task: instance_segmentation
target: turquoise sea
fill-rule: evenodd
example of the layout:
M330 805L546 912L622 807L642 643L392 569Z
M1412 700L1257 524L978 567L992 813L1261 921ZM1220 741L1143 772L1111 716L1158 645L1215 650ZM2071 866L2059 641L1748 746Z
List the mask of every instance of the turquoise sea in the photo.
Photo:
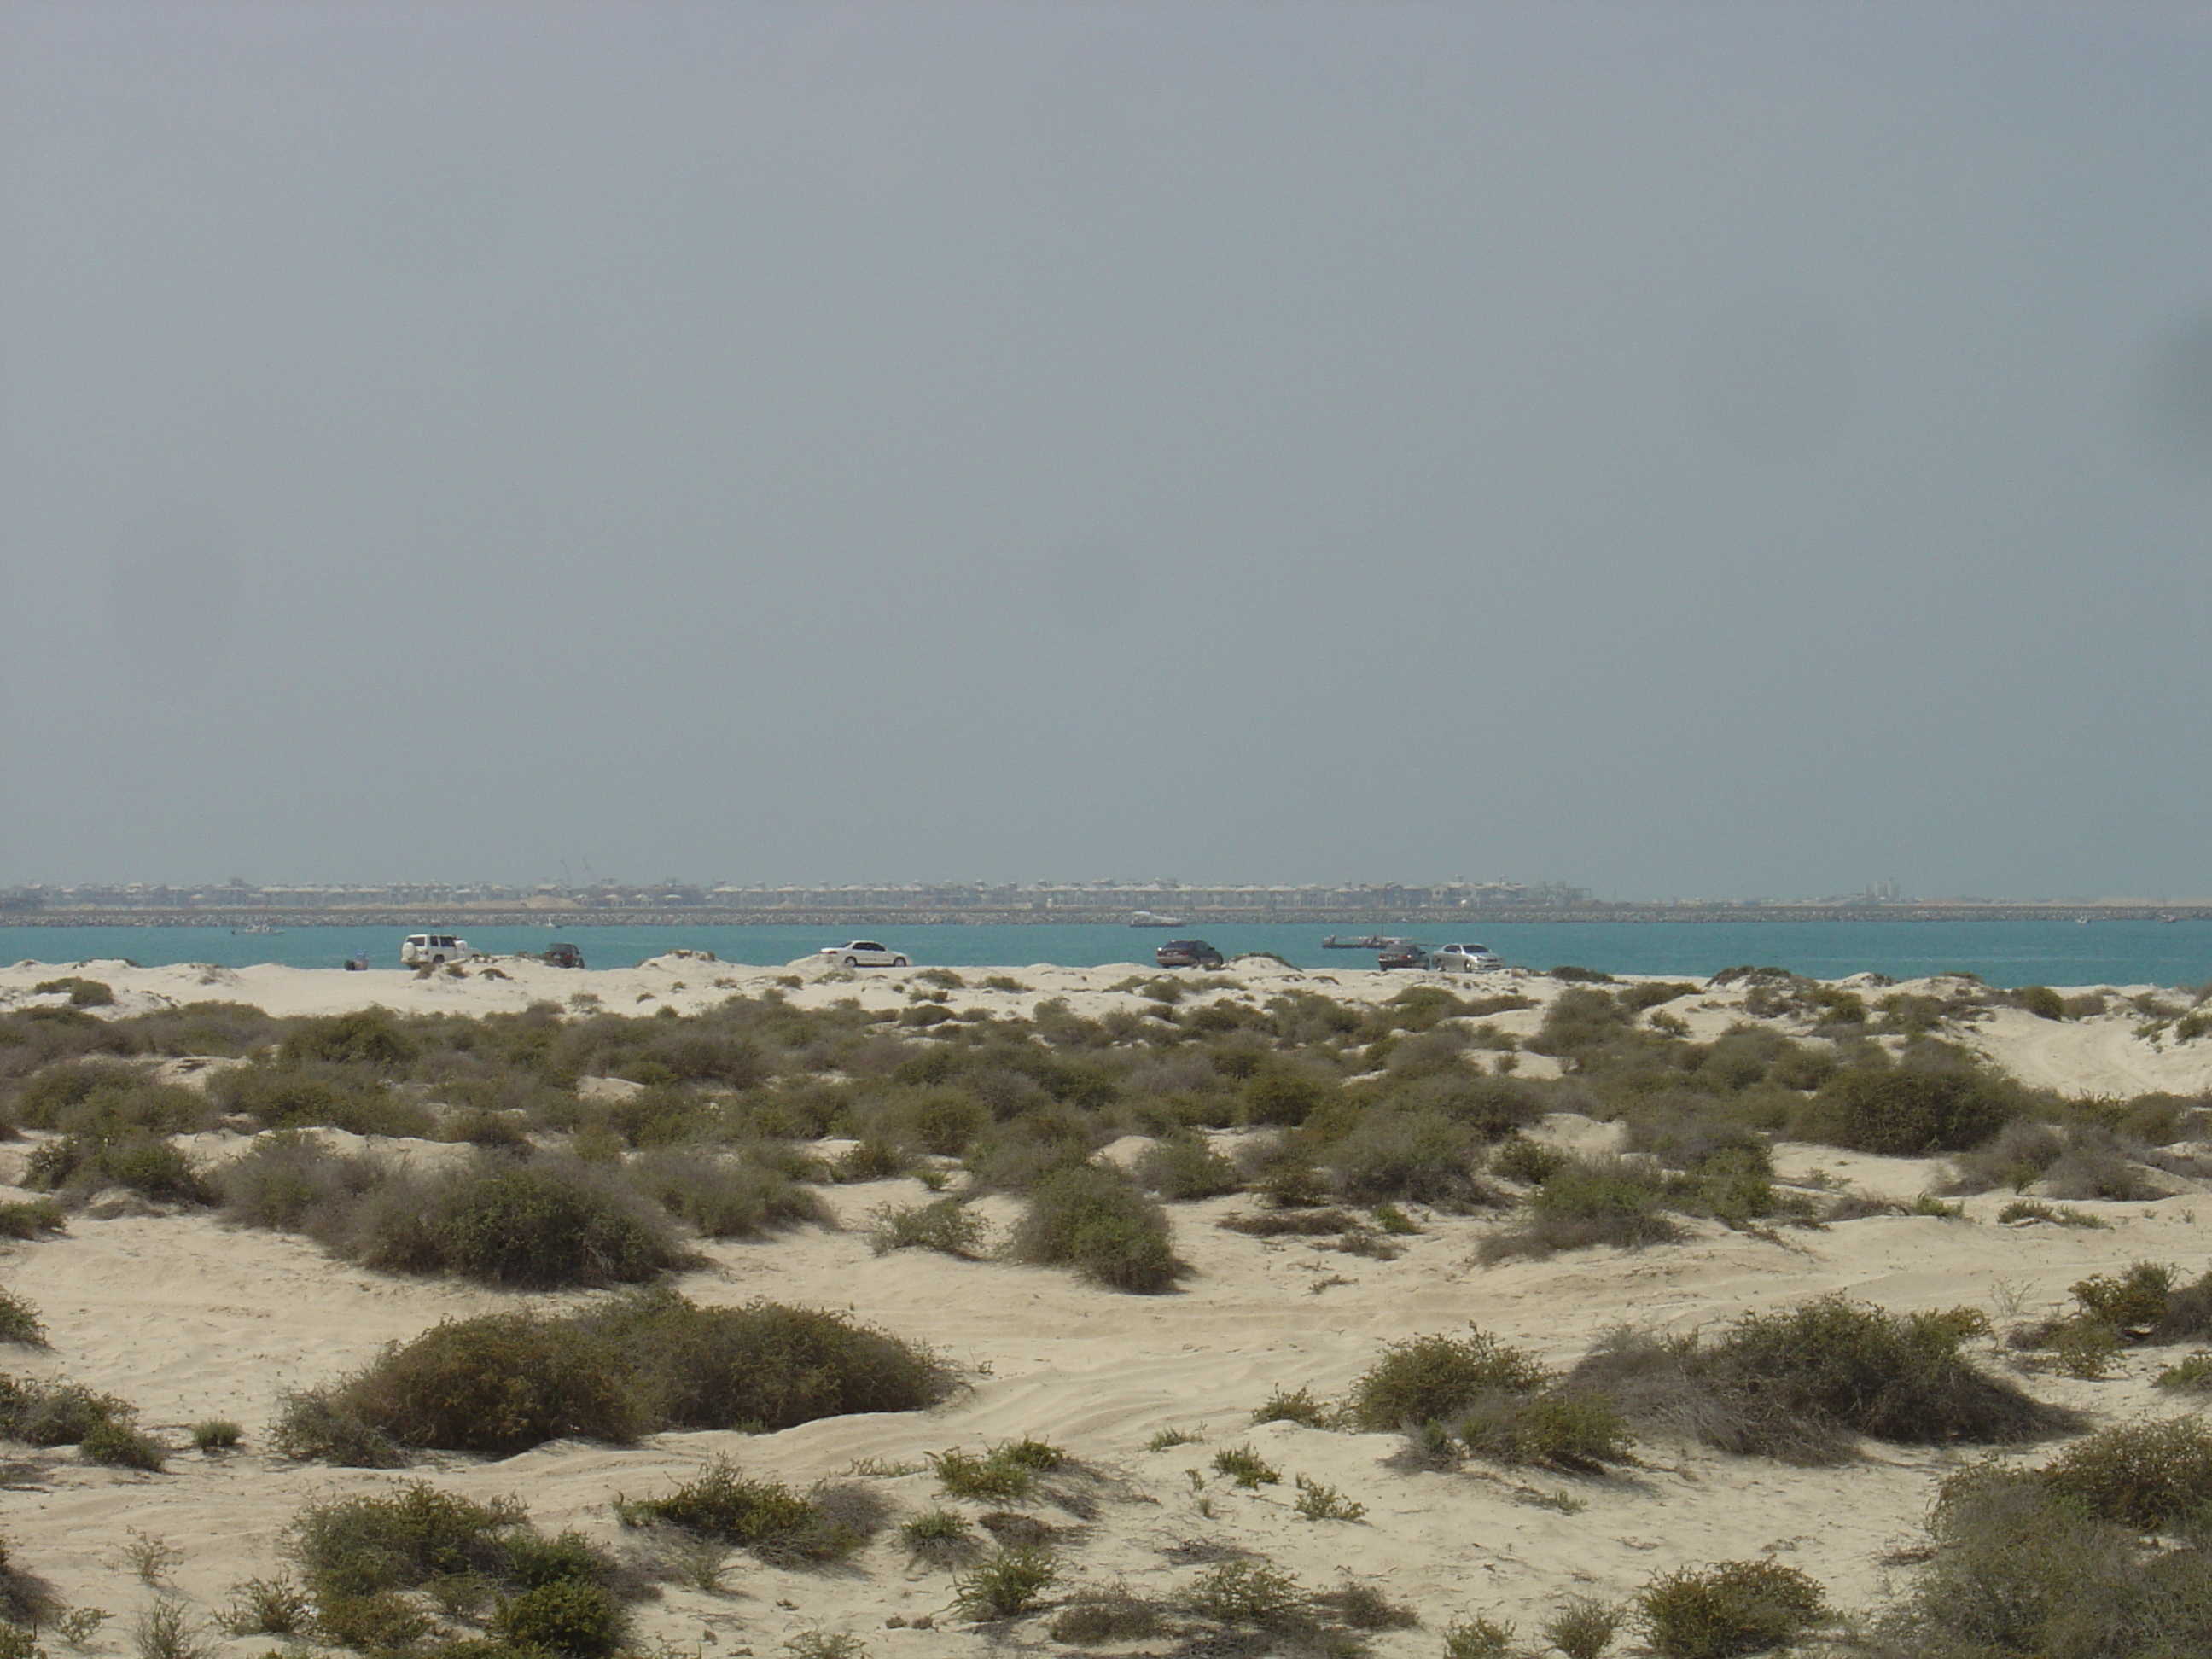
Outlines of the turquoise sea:
M1569 963L1617 973L1705 975L1738 964L1772 965L1826 979L1871 969L1899 979L1938 971L1971 971L1996 986L2152 983L2194 986L2212 979L2212 922L1987 921L1729 923L1521 923L1477 928L1475 937L1511 963L1540 969ZM271 935L180 927L0 927L0 962L28 958L57 964L119 957L146 965L197 961L234 967L269 962L306 967L336 968L356 951L367 951L372 967L397 967L402 931L387 927L306 927ZM1150 960L1153 949L1176 933L1111 924L891 926L871 933L919 965L1000 966L1047 963L1076 967ZM830 930L775 926L606 927L552 930L509 927L462 931L482 952L538 951L556 938L578 944L591 968L624 968L675 947L707 951L732 963L781 964L839 941ZM1304 968L1372 969L1372 955L1322 949L1324 936L1378 930L1296 924L1209 927L1197 931L1225 953L1270 951ZM1401 926L1386 930L1437 945L1466 937L1449 927Z

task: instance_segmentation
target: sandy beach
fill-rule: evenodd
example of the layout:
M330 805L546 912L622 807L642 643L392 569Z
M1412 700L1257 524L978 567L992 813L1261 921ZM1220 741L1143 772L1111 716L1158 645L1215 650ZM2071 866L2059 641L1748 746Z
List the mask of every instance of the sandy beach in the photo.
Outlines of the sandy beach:
M1533 1632L1568 1597L1624 1602L1658 1573L1704 1561L1778 1560L1807 1572L1846 1613L1880 1607L1905 1594L1937 1483L1985 1448L1867 1442L1851 1462L1816 1468L1640 1437L1634 1465L1594 1475L1468 1461L1449 1471L1394 1468L1402 1437L1252 1419L1279 1389L1340 1400L1389 1343L1475 1326L1560 1370L1618 1326L1691 1333L1834 1291L1898 1312L1975 1307L1996 1333L1970 1346L1978 1364L2101 1425L2176 1413L2151 1380L2175 1351L2130 1348L2093 1381L2002 1346L2006 1328L2068 1309L2069 1285L2146 1260L2203 1273L2212 1182L2179 1171L2208 1131L2197 1106L2149 1199L2078 1200L2099 1227L1997 1222L2011 1188L1961 1196L1958 1216L1881 1212L1820 1228L1747 1229L1691 1219L1680 1243L1477 1261L1498 1213L1406 1205L1415 1225L1389 1261L1217 1225L1256 1207L1249 1191L1170 1205L1174 1249L1189 1269L1171 1295L1121 1295L1054 1267L870 1247L870 1213L939 1196L914 1176L820 1186L834 1223L697 1245L703 1263L672 1281L701 1304L772 1300L838 1310L936 1351L962 1370L962 1387L934 1410L826 1418L771 1434L663 1431L631 1446L560 1440L502 1459L426 1452L400 1473L283 1460L267 1442L287 1391L329 1382L444 1321L512 1308L584 1306L604 1291L520 1292L364 1269L299 1236L228 1224L216 1210L151 1203L113 1189L83 1195L58 1235L8 1244L0 1281L43 1320L51 1348L12 1348L4 1369L121 1395L170 1455L161 1474L98 1467L70 1448L9 1449L3 1531L12 1562L46 1578L62 1602L115 1615L82 1639L86 1653L129 1654L137 1613L173 1595L217 1653L245 1659L272 1643L216 1627L239 1583L283 1573L285 1531L304 1504L419 1478L471 1498L518 1497L544 1532L574 1528L617 1550L631 1547L613 1503L690 1478L717 1456L798 1487L853 1474L906 1516L942 1502L927 1455L1033 1436L1065 1449L1087 1472L1084 1514L1046 1505L1061 1574L1033 1617L987 1625L957 1616L949 1570L913 1561L892 1529L832 1571L738 1560L720 1594L671 1583L635 1607L634 1645L675 1653L769 1654L809 1632L849 1632L878 1656L1043 1648L1046 1614L1083 1588L1115 1585L1170 1605L1207 1563L1244 1553L1319 1590L1351 1581L1378 1586L1420 1622L1368 1637L1378 1656L1435 1656L1452 1620L1482 1615ZM102 1021L220 1001L291 1018L381 1008L398 1016L519 1014L533 1006L679 1018L774 992L793 1007L904 1012L932 985L908 969L842 974L816 960L763 970L677 956L618 972L567 971L513 957L472 964L467 975L22 963L0 970L0 1014L63 1005L67 993L33 988L68 975L108 987ZM2102 988L2110 1012L2059 1020L1994 1005L1952 1033L2002 1074L2073 1101L2212 1091L2212 1041L2141 1035L2152 987ZM1423 982L1528 998L1483 1022L1525 1044L1567 985L1518 971L1446 982L1423 974L1304 972L1248 958L1177 1006L1256 1005L1294 992L1369 1011ZM946 1006L1026 1020L1053 1002L1089 1021L1156 1011L1149 967L1064 969L1040 964L963 972ZM1785 1188L1910 1204L1943 1182L1946 1158L1894 1157L1782 1139L1771 1161ZM1802 1016L1747 1013L1745 987L1701 986L1668 1006L1690 1042L1758 1025L1818 1045ZM1620 1125L1561 1111L1532 1126L1532 1139L1584 1153L1620 1145ZM195 1164L215 1170L252 1144L250 1124L179 1136ZM1358 1522L1302 1517L1296 1478L1334 1487L1365 1511ZM1280 1481L1242 1488L1212 1470L1218 1451L1243 1445L1280 1471ZM382 1154L427 1169L468 1152L451 1140L377 1138ZM167 1540L181 1559L150 1584L128 1562L134 1533ZM187 1450L191 1425L215 1418L241 1426L235 1451ZM1018 1224L1023 1200L1001 1191L972 1206L998 1239ZM20 1184L43 1133L0 1145L0 1180ZM230 1061L169 1058L160 1072L195 1088ZM1518 1078L1558 1077L1560 1060L1522 1048L1511 1055ZM1152 1142L1124 1133L1097 1154L1127 1166ZM1942 995L1958 988L1917 981L1863 994ZM1454 1063L1484 1072L1506 1051L1467 1048ZM1231 1150L1255 1131L1226 1127L1210 1137ZM2002 1450L2033 1463L2050 1446Z

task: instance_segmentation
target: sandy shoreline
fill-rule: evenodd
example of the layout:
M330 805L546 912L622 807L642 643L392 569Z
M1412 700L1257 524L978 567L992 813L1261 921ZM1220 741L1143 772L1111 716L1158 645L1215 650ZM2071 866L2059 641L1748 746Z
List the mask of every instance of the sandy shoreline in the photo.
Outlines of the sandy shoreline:
M1351 1576L1413 1606L1424 1627L1374 1636L1377 1655L1433 1656L1449 1620L1477 1612L1534 1626L1569 1594L1622 1599L1662 1568L1720 1559L1780 1559L1812 1574L1841 1607L1865 1607L1897 1595L1936 1480L1979 1451L1869 1444L1858 1462L1812 1470L1685 1446L1644 1446L1643 1468L1603 1479L1498 1468L1409 1474L1383 1467L1398 1438L1249 1420L1277 1388L1340 1397L1387 1341L1476 1324L1559 1366L1623 1322L1688 1330L1835 1290L1899 1310L1974 1304L2002 1323L2063 1306L2074 1280L2147 1259L2204 1271L2212 1185L2178 1176L2154 1202L2087 1202L2103 1230L1995 1224L2006 1191L1966 1199L1964 1219L1890 1214L1772 1240L1699 1222L1685 1244L1475 1266L1474 1245L1494 1219L1424 1212L1402 1256L1389 1262L1220 1231L1213 1223L1252 1204L1243 1194L1173 1206L1176 1248L1194 1270L1175 1296L1117 1296L1054 1270L870 1249L860 1229L872 1208L931 1196L912 1178L823 1188L842 1226L702 1246L709 1265L676 1281L696 1301L734 1304L757 1296L838 1309L936 1348L969 1370L969 1386L933 1413L829 1419L777 1434L669 1433L629 1449L561 1442L501 1462L430 1455L413 1471L469 1496L520 1495L540 1526L621 1542L611 1503L689 1475L714 1454L803 1486L865 1460L918 1465L926 1453L1032 1434L1064 1446L1102 1474L1100 1511L1065 1553L1068 1588L1114 1582L1167 1595L1194 1576L1177 1550L1190 1544L1255 1552L1317 1589ZM211 1216L96 1204L71 1216L65 1236L5 1247L4 1285L39 1309L53 1347L10 1352L5 1368L121 1394L173 1448L203 1418L237 1419L246 1443L228 1456L178 1452L161 1475L94 1467L68 1451L10 1451L3 1531L16 1560L51 1579L64 1600L116 1613L85 1650L126 1654L130 1615L155 1595L120 1563L130 1528L165 1537L186 1553L173 1582L199 1617L213 1616L240 1579L278 1573L281 1531L303 1502L335 1491L383 1490L399 1476L281 1462L261 1446L284 1390L327 1381L447 1317L576 1301L364 1272L293 1236L228 1228ZM31 988L68 972L111 987L113 1016L221 1000L283 1014L514 1012L545 1000L629 1014L685 1013L777 989L797 1006L907 1008L915 974L745 968L674 956L627 970L566 971L505 958L461 980L398 972L23 964L0 969L0 1010L59 1003ZM850 1630L878 1656L982 1653L996 1638L950 1617L949 1575L912 1565L891 1534L835 1574L740 1565L724 1595L673 1587L639 1608L639 1633L683 1651L766 1654L806 1629ZM2150 1041L2125 1012L2059 1023L2004 1007L1976 1022L1967 1042L2021 1080L2077 1097L2212 1090L2212 1042ZM1020 991L985 988L988 970L964 969L948 1006L1025 1015L1054 997L1085 1016L1136 1006L1154 969L1135 964L1097 969L1007 968ZM1934 1182L1941 1163L1784 1144L1777 1172L1907 1201ZM2031 1390L2111 1422L2173 1409L2148 1383L2164 1355L2138 1353L2101 1382L2039 1371ZM1222 1000L1303 989L1365 1006L1434 975L1302 971L1246 961L1223 976ZM1282 1485L1243 1492L1203 1473L1216 1449L1248 1443L1285 1471ZM1292 1474L1335 1486L1368 1508L1363 1522L1308 1522L1292 1510ZM1741 995L1720 992L1683 1005L1691 1035L1708 1039L1745 1018ZM1613 1127L1560 1115L1540 1136L1587 1149L1612 1143ZM936 1501L926 1471L876 1481L902 1513ZM1564 988L1540 975L1497 976L1540 1001ZM977 1207L1002 1235L1019 1202L993 1196ZM215 1636L216 1652L246 1659L270 1639ZM1509 1033L1533 1031L1541 1006L1492 1017ZM1171 1426L1204 1441L1156 1453L1146 1443ZM21 1180L26 1142L0 1149L0 1176ZM432 1160L454 1147L388 1142L395 1153ZM1558 1063L1528 1054L1521 1075L1543 1076ZM234 1136L197 1139L210 1159Z

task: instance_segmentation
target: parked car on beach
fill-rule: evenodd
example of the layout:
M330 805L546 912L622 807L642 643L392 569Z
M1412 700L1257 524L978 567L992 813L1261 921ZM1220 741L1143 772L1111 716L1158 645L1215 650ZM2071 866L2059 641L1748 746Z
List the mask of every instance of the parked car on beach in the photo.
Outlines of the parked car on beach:
M1500 969L1505 966L1503 960L1481 944L1461 943L1443 945L1433 953L1432 966L1445 971L1486 972Z
M427 933L407 936L399 952L403 964L410 967L432 966L461 963L471 959L473 954L466 940L452 935Z
M1200 939L1170 940L1157 949L1156 960L1161 968L1200 967L1217 969L1224 965L1224 958L1220 951L1206 941Z
M1431 966L1431 955L1426 947L1409 941L1400 941L1378 952L1378 968L1382 969L1423 969Z
M549 945L542 954L541 959L548 965L566 969L583 969L586 964L580 948L573 943L556 943Z
M820 954L847 968L866 967L906 967L909 965L907 956L896 953L878 942L860 940L821 949Z

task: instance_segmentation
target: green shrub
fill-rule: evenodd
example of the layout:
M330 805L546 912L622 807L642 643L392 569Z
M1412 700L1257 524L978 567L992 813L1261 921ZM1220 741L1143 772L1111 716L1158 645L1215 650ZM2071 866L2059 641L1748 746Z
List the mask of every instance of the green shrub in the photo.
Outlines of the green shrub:
M581 1165L548 1162L471 1169L440 1183L432 1191L430 1227L449 1270L489 1285L532 1289L640 1282L684 1260L661 1217ZM379 1266L374 1246L364 1259Z
M1294 1422L1308 1427L1324 1428L1331 1425L1334 1414L1304 1387L1287 1392L1279 1386L1253 1414L1252 1420L1255 1424L1281 1420Z
M625 1356L640 1377L647 1417L656 1425L682 1429L786 1428L833 1415L921 1410L941 1401L953 1388L954 1371L928 1350L836 1313L758 1300L737 1307L700 1307L671 1291L642 1292L579 1316L583 1328L603 1336Z
M756 1237L778 1228L825 1219L820 1200L782 1171L748 1157L720 1157L694 1148L659 1147L643 1154L628 1166L629 1183L708 1238Z
M1065 1452L1046 1443L1027 1438L994 1446L979 1456L956 1448L928 1455L928 1462L944 1489L951 1495L981 1499L1009 1500L1026 1496L1036 1474L1059 1469L1067 1462Z
M501 1603L491 1626L494 1637L516 1649L590 1657L612 1653L622 1645L628 1622L620 1601L600 1584L566 1578L533 1588Z
M1529 1185L1540 1183L1568 1161L1568 1154L1516 1131L1499 1144L1490 1156L1489 1167L1493 1173L1510 1180Z
M2075 1501L2095 1518L2146 1532L2159 1531L2174 1522L2202 1514L2212 1502L2212 1431L2197 1418L2112 1425L2068 1448L2043 1471L2051 1489Z
M0 1201L0 1238L27 1240L64 1231L64 1223L61 1206L50 1199Z
M1243 1558L1219 1562L1200 1576L1187 1593L1183 1603L1190 1612L1220 1623L1247 1625L1263 1628L1279 1627L1299 1620L1306 1609L1306 1594L1294 1577L1261 1562Z
M967 1518L957 1511L939 1508L912 1516L900 1526L900 1538L912 1559L944 1566L957 1566L971 1562L981 1548Z
M2124 1335L2140 1340L2158 1328L2166 1318L2174 1280L2174 1270L2162 1264L2138 1261L2119 1276L2093 1275L2074 1284L2069 1291L2084 1312L2106 1322Z
M646 1431L649 1422L640 1407L636 1379L617 1347L567 1320L517 1312L445 1322L385 1354L331 1390L333 1404L402 1446L508 1454L553 1439L574 1437L627 1443Z
M1797 1128L1803 1137L1858 1151L1899 1157L1923 1157L1943 1152L1964 1152L1994 1136L2025 1108L2019 1089L1966 1066L1862 1066L1839 1071L1819 1089Z
M240 1425L227 1419L206 1419L193 1425L191 1433L194 1448L203 1452L231 1450L237 1446L241 1437Z
M1295 1511L1306 1520L1334 1520L1357 1523L1365 1516L1366 1505L1346 1498L1336 1487L1319 1483L1301 1474L1294 1479L1298 1495L1294 1504Z
M2212 1392L2212 1353L2200 1352L2188 1356L2161 1370L2154 1381L2154 1385L2162 1389L2197 1392Z
M302 1634L307 1630L313 1613L313 1600L303 1589L289 1580L253 1578L234 1586L231 1603L219 1622L233 1636Z
M625 1525L663 1524L744 1547L774 1563L793 1565L842 1559L866 1541L863 1532L828 1512L820 1500L800 1495L778 1481L749 1480L727 1461L717 1460L699 1476L662 1498L617 1501L617 1514Z
M1633 1461L1626 1419L1607 1402L1587 1394L1551 1393L1532 1395L1498 1392L1474 1403L1458 1425L1458 1437L1472 1453L1502 1462L1544 1466L1581 1473L1598 1473L1609 1465Z
M1015 1259L1041 1265L1067 1265L1107 1288L1136 1293L1156 1293L1170 1290L1184 1269L1172 1254L1169 1221L1162 1206L1146 1199L1118 1172L1092 1164L1067 1167L1042 1179L1032 1192L1028 1212L1009 1246Z
M270 1431L270 1443L280 1455L299 1461L320 1461L347 1468L388 1468L404 1466L407 1455L390 1437L357 1417L332 1389L307 1389L290 1391L281 1396L279 1415Z
M434 1579L471 1576L496 1580L506 1564L507 1538L524 1526L526 1517L520 1505L510 1498L483 1504L416 1480L384 1493L331 1498L307 1505L295 1517L286 1536L286 1549L307 1577L320 1605L330 1597L367 1597L422 1586Z
M1029 1611L1058 1576L1058 1564L1049 1552L1032 1546L1004 1550L956 1581L954 1589L956 1605L965 1616L980 1621L1010 1617Z
M1568 1659L1599 1659L1613 1642L1622 1623L1622 1609L1583 1597L1575 1597L1540 1627L1544 1638Z
M1247 1445L1218 1450L1212 1462L1215 1472L1231 1478L1238 1487L1255 1488L1261 1485L1279 1483L1281 1478L1280 1470L1263 1460Z
M159 1443L125 1421L109 1419L96 1422L86 1429L79 1443L80 1454L88 1462L106 1466L158 1472L165 1467L166 1454Z
M1654 1648L1662 1659L1718 1659L1764 1651L1789 1641L1825 1616L1826 1599L1819 1586L1801 1571L1774 1562L1723 1562L1703 1569L1685 1568L1656 1577L1636 1599Z
M1455 1620L1447 1626L1444 1634L1445 1659L1510 1659L1515 1627L1510 1623L1501 1624L1486 1618L1476 1617Z
M1138 1182L1170 1202L1193 1201L1237 1191L1243 1182L1233 1162L1212 1150L1200 1135L1185 1134L1169 1137L1149 1148L1138 1161L1135 1171Z
M1553 1374L1534 1359L1472 1327L1465 1339L1431 1334L1392 1344L1353 1386L1347 1413L1361 1428L1381 1431L1449 1419L1491 1393L1534 1394L1548 1385Z
M0 1341L35 1347L49 1346L43 1326L33 1307L27 1301L4 1289L0 1289Z
M1520 1255L1543 1258L1559 1251L1605 1244L1629 1249L1676 1241L1685 1236L1680 1224L1662 1212L1668 1201L1668 1183L1662 1175L1641 1164L1617 1158L1572 1158L1553 1168L1528 1197L1526 1218L1486 1237L1478 1249L1479 1259L1487 1263Z
M988 1227L982 1218L955 1198L943 1198L921 1206L880 1206L871 1212L868 1232L872 1248L879 1255L901 1249L926 1249L961 1259L979 1260L985 1253Z
M1338 1193L1348 1201L1370 1205L1392 1200L1418 1202L1451 1212L1501 1204L1504 1196L1476 1176L1483 1157L1483 1140L1478 1131L1438 1111L1371 1112L1331 1148L1328 1159Z

